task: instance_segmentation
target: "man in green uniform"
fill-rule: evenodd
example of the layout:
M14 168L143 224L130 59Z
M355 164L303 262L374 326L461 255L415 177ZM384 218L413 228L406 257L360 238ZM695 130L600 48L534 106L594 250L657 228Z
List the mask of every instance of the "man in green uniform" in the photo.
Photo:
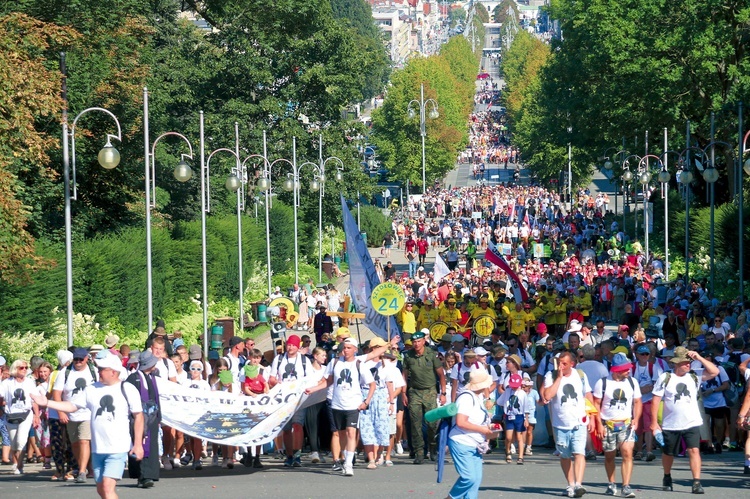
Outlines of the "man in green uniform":
M425 329L412 334L413 348L404 353L403 364L403 374L406 386L402 396L404 405L408 407L410 416L412 444L415 457L414 464L423 464L424 444L422 429L424 414L430 410L436 408L438 396L436 392L436 376L439 381L440 391L439 398L441 406L446 403L446 381L443 367L435 351L430 348L426 348L426 334ZM430 460L435 461L437 457L437 445L436 440L437 422L428 423L427 437L430 451Z

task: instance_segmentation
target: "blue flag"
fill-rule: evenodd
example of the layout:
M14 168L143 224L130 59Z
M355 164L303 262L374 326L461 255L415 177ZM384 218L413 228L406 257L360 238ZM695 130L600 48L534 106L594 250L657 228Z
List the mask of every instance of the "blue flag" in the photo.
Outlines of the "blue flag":
M399 334L399 329L394 316L384 316L376 312L370 301L372 291L380 282L374 264L356 223L342 194L341 202L349 265L350 283L350 293L357 311L365 314L364 323L373 333L384 339L388 339L387 321L391 320L391 336Z

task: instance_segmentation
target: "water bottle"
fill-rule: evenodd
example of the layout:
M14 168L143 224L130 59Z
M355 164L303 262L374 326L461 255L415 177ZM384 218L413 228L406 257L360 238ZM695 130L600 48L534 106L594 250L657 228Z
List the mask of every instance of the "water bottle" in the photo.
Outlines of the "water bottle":
M664 443L664 439L663 434L661 430L658 431L654 433L654 438L661 448L662 446L663 448L665 441Z

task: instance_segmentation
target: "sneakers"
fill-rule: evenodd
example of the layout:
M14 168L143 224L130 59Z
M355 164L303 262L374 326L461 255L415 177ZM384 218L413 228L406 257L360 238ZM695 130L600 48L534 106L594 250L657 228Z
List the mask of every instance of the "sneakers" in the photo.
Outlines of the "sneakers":
M574 491L574 497L580 498L581 497L587 493L587 490L582 486L575 486Z
M648 452L646 455L646 461L649 462L653 461L655 458L655 456L653 452Z
M179 459L174 459L172 462L173 468L175 468L176 469L181 467L182 465Z
M702 486L701 485L700 481L696 480L693 481L692 489L692 493L695 494L704 494L704 490Z
M182 466L188 466L191 462L193 458L194 457L190 454L186 454L181 457L179 461Z
M345 465L343 469L343 476L349 476L349 477L353 476L353 466L349 465Z
M525 456L532 456L533 454L531 447L526 447L525 452Z
M643 460L643 456L642 452L638 451L640 452L636 452L635 456L634 454L634 459L635 461L639 461Z
M165 470L172 470L173 468L172 462L169 456L165 454L162 458L161 461ZM218 460L218 455L217 458Z
M563 496L565 496L571 498L575 497L574 488L575 487L568 485L570 486L567 486L563 494Z
M22 469L18 469L16 465L13 465L12 471L13 473L13 475L19 475L23 474L23 470ZM84 476L84 483L85 481L85 474Z
M194 461L193 465L193 469L196 470L202 470L202 468L203 468L201 459L198 459Z
M730 439L727 437L726 437L723 442L722 445L723 448L728 449L729 449L730 445Z
M253 460L252 467L256 469L260 469L264 467L263 466L260 460L260 459L259 455L256 455Z
M332 470L335 471L343 471L343 466L344 468L343 462L344 464L343 460L334 460L332 467Z
M320 457L318 452L311 452L310 456L311 460L311 463L316 464L320 462Z
M746 466L748 465L744 466L744 474L746 475L750 475L750 466Z
M218 466L219 464L219 458L217 454L215 452L212 457L212 465L214 466Z
M593 451L587 451L585 455L585 460L588 461L596 461L597 457L595 452Z
M662 489L665 491L673 491L673 484L671 475L664 475L662 485Z
M293 458L292 467L298 468L302 466L301 461L301 457L299 456L297 456Z
M285 467L292 467L294 463L294 458L292 457L288 457L285 459L284 466Z
M229 469L233 469L234 467L234 461L231 459L224 458L222 464L222 468Z
M615 483L609 483L605 492L605 495L612 496L618 495L617 494L617 487Z
M86 474L86 470L80 470L74 481L76 483L86 483L87 479Z
M395 448L397 456L398 455L403 455L404 453L404 451L403 446L401 442L397 442Z
M629 485L625 485L622 489L622 497L630 498L634 498L635 497L635 493L634 493Z
M144 488L144 489L148 488L152 488L154 485L154 481L151 479L139 479L137 483L137 488Z

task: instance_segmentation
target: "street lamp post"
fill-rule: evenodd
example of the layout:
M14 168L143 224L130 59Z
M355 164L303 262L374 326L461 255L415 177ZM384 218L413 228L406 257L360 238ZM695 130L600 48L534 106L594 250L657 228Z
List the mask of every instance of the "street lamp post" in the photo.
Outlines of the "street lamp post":
M750 157L742 163L747 146L748 139L750 139L750 130L742 138L740 142L739 157L739 163L741 167L739 174L740 179L739 186L739 239L739 269L740 291L743 301L745 297L744 292L744 212L744 200L743 196L744 174L750 175ZM742 107L740 107L740 135L742 135L741 131L742 123Z
M339 157L333 156L323 159L323 139L321 134L319 137L319 155L318 178L313 180L310 186L311 190L316 191L316 186L319 193L319 207L318 212L319 218L318 222L319 236L319 282L322 282L322 246L323 242L322 227L322 217L323 209L322 205L324 194L326 178L326 164L330 161L337 162L337 168L335 174L335 180L340 183L343 179L343 174L344 162ZM358 210L358 226L359 224L359 208ZM332 252L332 259L335 252Z
M429 98L425 100L424 95L424 84L420 84L420 101L413 100L408 103L407 113L410 120L416 117L416 109L418 106L420 122L420 131L422 146L422 180L423 194L426 194L426 157L425 148L426 126L426 119L427 115L431 119L437 119L439 116L437 102L433 99ZM431 111L426 114L426 106L429 104L433 105Z
M650 189L649 184L652 178L652 173L650 172L649 161L650 159L654 159L660 166L659 170L664 170L664 165L662 161L658 156L651 154L645 154L640 160L638 164L638 170L639 176L638 180L642 187L643 196L645 247L645 258L647 262L650 254L649 239L649 227L650 219L648 209L648 203L650 195Z
M627 157L623 159L623 173L622 177L624 193L623 212L623 231L626 231L625 223L626 221L625 215L626 209L626 202L629 201L629 194L630 184L634 178L633 172L629 168L629 159L634 158L640 160L639 156L634 154ZM627 203L627 208L629 208L630 202ZM637 216L633 217L635 218L637 224Z
M174 169L173 176L180 182L187 182L192 177L192 170L185 160L185 158L193 159L193 148L189 140L182 134L175 132L167 132L162 134L154 140L153 144L150 144L149 131L148 89L144 86L143 93L144 135L145 182L146 220L146 240L147 296L148 322L149 332L153 331L153 294L152 271L151 238L151 210L155 205L155 148L159 141L168 136L175 136L183 140L188 146L189 154L181 154L181 160ZM154 192L152 200L152 188Z
M78 114L73 121L69 130L67 116L67 106L64 106L62 114L62 133L63 155L64 186L65 244L66 266L67 331L67 346L73 346L73 318L74 314L73 305L72 256L71 200L77 200L76 171L75 130L78 121L82 116L90 112L101 112L110 116L117 126L117 135L107 134L107 139L105 144L98 154L98 163L107 170L115 168L120 163L120 154L111 144L112 138L121 143L121 128L119 122L113 113L105 109L97 107L88 108ZM63 83L63 98L67 101L65 82ZM71 194L71 172L73 193Z

